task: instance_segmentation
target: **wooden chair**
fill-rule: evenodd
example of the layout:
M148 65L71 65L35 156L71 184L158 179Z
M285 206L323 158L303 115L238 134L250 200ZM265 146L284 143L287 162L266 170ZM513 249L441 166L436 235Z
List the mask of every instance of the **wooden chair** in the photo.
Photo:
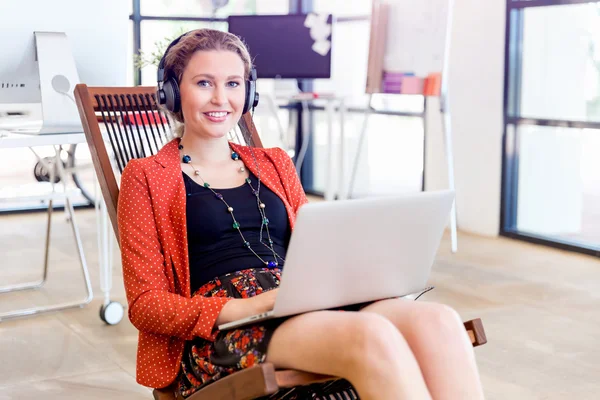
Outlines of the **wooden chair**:
M119 187L115 170L120 174L128 161L134 158L149 156L157 152L170 138L171 120L157 107L154 87L88 87L84 84L78 84L75 89L75 97L100 187L115 234L118 240L117 210ZM332 382L331 388L335 388L335 382L341 381L339 378L292 370L276 370L272 364L265 363L239 372L219 380L190 396L188 400L249 400L269 396L284 388L291 388L325 382ZM482 323L478 318L464 323L473 345L478 346L487 342ZM261 147L262 143L249 113L240 120L240 126L250 131L255 146ZM155 389L153 393L155 399L175 399L173 388ZM332 399L358 399L356 393L348 391L327 396ZM107 149L106 142L111 145Z

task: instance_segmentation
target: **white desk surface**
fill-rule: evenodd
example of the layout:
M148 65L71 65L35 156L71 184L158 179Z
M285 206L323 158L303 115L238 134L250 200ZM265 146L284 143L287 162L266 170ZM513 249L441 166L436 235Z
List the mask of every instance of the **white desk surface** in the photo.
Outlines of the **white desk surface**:
M59 145L64 145L85 143L85 133L50 134L34 135L30 134L14 133L7 131L0 130L0 148L15 148L40 146Z

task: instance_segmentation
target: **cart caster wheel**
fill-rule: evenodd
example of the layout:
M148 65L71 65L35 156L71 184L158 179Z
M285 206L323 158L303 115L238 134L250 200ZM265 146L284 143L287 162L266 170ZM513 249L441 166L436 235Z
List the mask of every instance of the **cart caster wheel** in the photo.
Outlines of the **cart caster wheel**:
M102 305L99 312L100 318L104 322L109 325L115 325L119 323L122 319L124 314L124 309L123 305L118 302L112 301L106 305Z

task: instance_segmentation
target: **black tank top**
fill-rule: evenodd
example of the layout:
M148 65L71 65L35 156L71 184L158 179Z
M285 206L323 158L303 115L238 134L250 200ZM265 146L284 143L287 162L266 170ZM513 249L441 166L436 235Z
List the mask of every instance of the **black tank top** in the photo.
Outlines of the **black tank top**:
M190 286L192 294L208 281L228 273L250 268L266 267L245 245L238 231L233 226L233 219L226 206L211 190L200 185L183 172L186 194L186 215L190 272ZM252 249L266 261L275 261L272 251L259 241L262 220L258 208L256 198L248 184L244 182L242 186L229 189L212 189L223 195L224 200L233 208L235 217L246 240L250 242ZM284 258L289 241L291 231L285 206L280 198L262 183L260 189L260 199L266 205L265 212L269 222L269 232L274 243L273 247L277 254ZM250 172L250 179L253 187L257 189L257 178ZM263 242L268 243L267 231L263 227ZM278 267L282 267L283 262L278 259Z

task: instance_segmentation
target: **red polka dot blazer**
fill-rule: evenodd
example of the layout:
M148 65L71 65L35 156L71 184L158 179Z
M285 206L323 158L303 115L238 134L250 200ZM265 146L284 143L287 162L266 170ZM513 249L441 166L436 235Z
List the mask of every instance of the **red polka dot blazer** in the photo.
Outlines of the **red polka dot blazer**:
M185 341L197 337L213 340L216 335L215 322L220 311L229 299L223 298L191 298L190 288L186 216L186 199L178 148L179 139L175 139L163 147L155 156L131 160L123 171L118 206L118 219L124 280L128 304L129 319L139 331L137 362L137 380L140 384L155 388L166 387L174 381L178 373ZM297 211L307 200L293 163L285 152L278 148L266 149L254 148L262 182L282 199L288 214L290 226L293 228ZM249 148L232 144L232 148L238 153L245 164L254 174L258 173Z

